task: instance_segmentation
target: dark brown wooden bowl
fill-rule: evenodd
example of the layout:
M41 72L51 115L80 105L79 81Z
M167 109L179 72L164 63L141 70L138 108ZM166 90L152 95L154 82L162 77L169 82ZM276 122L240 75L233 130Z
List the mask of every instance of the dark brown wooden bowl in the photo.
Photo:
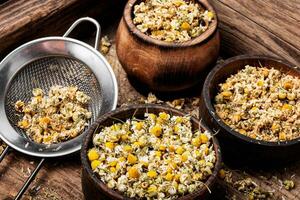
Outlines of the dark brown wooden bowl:
M130 198L123 196L120 192L110 189L102 182L97 174L93 173L88 160L87 155L88 150L93 146L92 141L95 131L98 127L109 126L118 121L116 119L124 120L132 117L133 115L138 118L143 119L144 117L144 113L149 112L157 114L160 112L166 112L173 115L183 116L188 115L183 112L176 109L164 106L155 105L151 104L141 105L130 106L125 108L121 108L104 115L97 120L89 129L87 135L85 136L81 152L82 170L82 187L84 195L87 200L104 199L130 200ZM208 196L209 192L207 188L212 189L216 180L218 172L221 166L221 153L217 139L213 136L213 141L214 149L216 152L216 160L215 167L212 174L205 183L207 187L203 187L196 191L190 194L180 197L179 200L201 199ZM205 125L200 122L196 118L192 117L191 119L194 130L200 127L204 130L209 130Z
M199 76L206 70L213 66L217 60L219 54L220 42L219 33L217 29L218 21L217 16L204 33L197 37L188 41L179 43L162 41L154 39L138 30L132 21L134 5L142 1L140 0L129 0L126 6L117 31L116 40L116 45L117 55L121 64L126 72L129 78L139 82L146 86L151 90L159 92L169 92L183 90L191 87L199 82ZM214 9L207 0L197 0L203 7L216 13Z
M300 138L283 142L271 142L256 140L241 134L233 130L222 121L220 117L216 114L213 104L214 104L214 98L217 94L219 90L218 84L224 83L229 76L236 73L247 65L259 67L260 65L270 68L274 68L291 75L300 77L300 69L284 61L278 59L265 56L260 56L244 55L231 58L218 65L210 72L205 81L204 86L202 91L200 111L200 116L202 116L204 121L209 127L215 131L219 131L216 137L219 139L225 162L228 162L232 164L244 165L263 166L278 165L297 159L300 152Z

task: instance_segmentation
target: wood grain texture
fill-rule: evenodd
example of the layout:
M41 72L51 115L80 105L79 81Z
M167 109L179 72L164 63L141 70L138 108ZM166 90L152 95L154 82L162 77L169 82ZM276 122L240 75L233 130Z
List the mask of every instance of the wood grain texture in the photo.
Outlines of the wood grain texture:
M101 19L106 18L108 13L111 14L109 9L114 8L115 12L120 13L124 3L117 0L104 0L100 1L94 0L16 0L10 0L0 5L0 57L2 57L10 51L22 44L36 38L50 36L61 36L76 19L87 16L96 17L100 22L102 26L106 24L105 22L110 22Z
M219 26L222 37L221 51L223 56L230 56L249 53L252 54L261 54L275 56L283 58L297 65L300 65L300 16L299 12L300 8L300 2L297 0L286 1L274 0L254 0L250 1L222 0L212 0L211 2L217 11L220 23Z

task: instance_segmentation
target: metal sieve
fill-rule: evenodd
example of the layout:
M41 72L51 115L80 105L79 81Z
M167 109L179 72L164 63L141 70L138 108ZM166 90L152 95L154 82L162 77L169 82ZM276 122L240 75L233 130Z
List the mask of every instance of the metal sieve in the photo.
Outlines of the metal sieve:
M25 132L17 127L16 125L22 116L17 114L14 108L15 101L20 100L26 102L30 101L33 89L38 87L47 92L52 85L75 86L92 98L88 106L88 110L92 112L92 118L88 121L89 125L93 123L99 116L116 108L118 93L116 78L109 64L106 60L98 51L101 28L97 21L91 18L86 17L78 20L70 27L63 37L47 37L38 39L27 43L16 49L3 59L0 65L0 138L10 147L25 154L43 158L36 169L29 178L15 199L19 199L30 183L40 168L45 158L63 156L80 150L86 128L82 134L75 138L61 143L48 145L36 143L28 138ZM95 48L78 40L67 37L76 26L83 21L88 21L93 23L97 29L95 43ZM0 162L8 151L8 147L0 157Z

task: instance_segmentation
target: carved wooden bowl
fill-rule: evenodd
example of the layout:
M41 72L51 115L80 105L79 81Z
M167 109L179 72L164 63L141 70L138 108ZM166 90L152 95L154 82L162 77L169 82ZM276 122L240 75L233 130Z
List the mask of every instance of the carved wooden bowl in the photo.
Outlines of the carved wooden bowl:
M165 112L171 115L183 116L187 115L187 114L179 110L165 106L155 105L151 104L145 105L138 105L121 108L106 114L102 116L90 127L86 136L84 140L81 152L82 170L82 187L85 199L90 200L100 199L107 200L105 199L126 200L132 200L132 198L125 197L119 192L108 188L105 183L102 182L97 174L92 171L87 155L88 150L93 146L92 142L95 131L100 127L109 126L120 120L125 120L134 116L137 118L143 119L146 112L157 114L161 112ZM213 141L214 149L216 153L216 161L215 166L212 173L205 182L205 186L201 187L197 190L192 193L186 195L179 198L178 200L184 200L203 199L204 197L208 197L210 193L209 189L212 190L215 182L217 178L217 175L221 167L221 154L218 141L214 136ZM193 129L199 129L200 126L202 130L209 130L205 125L195 118L193 116L191 119Z
M135 5L141 2L141 0L129 0L126 6L117 31L116 40L116 48L118 57L120 62L127 74L129 78L136 81L151 90L159 92L167 92L178 91L190 88L201 81L200 76L205 70L209 70L215 63L219 55L220 41L219 33L217 28L218 22L217 16L212 22L206 31L199 36L185 42L166 42L152 38L138 30L133 23L133 10ZM204 8L216 13L214 9L207 0L196 0L196 2L200 3Z

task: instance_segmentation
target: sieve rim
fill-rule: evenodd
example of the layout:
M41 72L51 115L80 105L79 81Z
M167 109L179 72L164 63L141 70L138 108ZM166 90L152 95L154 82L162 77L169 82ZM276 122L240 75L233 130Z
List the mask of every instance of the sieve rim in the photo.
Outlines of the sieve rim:
M109 72L110 78L112 82L112 86L114 91L112 91L113 95L112 97L113 101L109 110L109 111L113 110L117 107L118 95L118 86L116 78L111 66L103 55L95 49L90 45L83 42L79 40L67 37L53 36L49 37L45 37L33 40L22 45L18 47L8 54L0 63L0 71L5 70L5 66L8 62L12 61L11 57L23 50L31 46L42 42L51 41L60 41L73 43L89 50L89 53L93 54L101 60ZM67 144L71 145L72 141L76 141L78 143L70 149L63 149L62 152L60 148L56 151L51 152L35 151L29 151L25 146L20 147L14 142L9 141L5 136L4 130L0 126L0 138L8 145L12 148L27 155L38 157L43 157L47 158L54 157L58 157L70 154L77 152L81 149L82 144L82 140L85 135L88 128L78 136L76 138L69 140L65 142L54 144L58 146ZM19 69L12 73L15 74L7 79L4 83L5 91L2 92L3 96L0 96L0 111L6 115L2 117L7 121L5 121L6 125L13 129L14 129L10 123L5 110L5 103L1 104L6 101L6 98L8 87L16 74L19 70L24 69L25 65L21 65ZM88 68L94 73L95 73L94 69L93 69L82 60L75 57L70 56L66 56L61 53L55 53L51 54L49 53L48 57L53 56L63 56L75 59L87 65ZM49 145L35 143L25 138L29 143L33 143L44 148ZM43 57L36 57L30 61L25 62L29 63ZM98 118L105 113L102 113L95 117ZM97 78L100 84L102 82ZM17 133L15 129L13 131ZM1 72L0 77L1 79Z
M7 61L8 58L17 52L35 43L41 42L49 40L49 41L53 40L57 40L68 41L76 43L85 47L94 53L101 58L101 59L105 64L109 71L112 77L114 86L115 86L115 92L113 105L114 109L115 109L117 105L118 95L118 86L116 78L112 68L111 67L111 66L103 55L98 51L90 45L86 43L76 39L68 37L58 36L50 36L48 37L44 37L33 40L26 43L18 47L12 51L6 56L3 59L0 63L0 70L1 72L1 67L4 62ZM59 54L53 54L50 56L56 56L54 55L61 56L60 54ZM15 72L16 74L21 68ZM38 59L43 57L38 57L40 58L35 58ZM30 61L26 63L33 62L31 61ZM75 58L73 58L77 60L79 59ZM78 60L81 62L84 62L80 60ZM10 79L9 83L11 81Z

